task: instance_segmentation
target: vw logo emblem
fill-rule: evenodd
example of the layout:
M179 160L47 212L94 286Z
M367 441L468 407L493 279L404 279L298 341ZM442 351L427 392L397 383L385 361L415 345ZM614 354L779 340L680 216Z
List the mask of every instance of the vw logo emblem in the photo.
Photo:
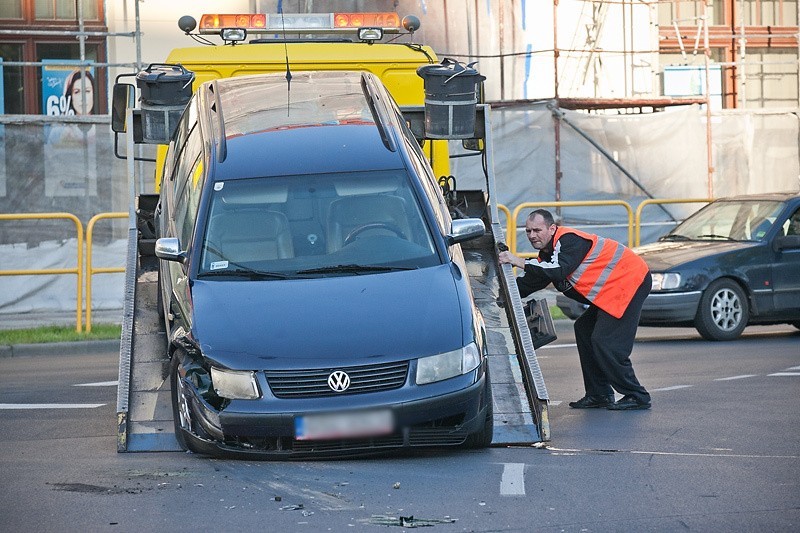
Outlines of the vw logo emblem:
M349 387L351 383L350 378L346 372L337 370L331 373L328 378L327 382L330 389L336 392L342 392L346 391Z

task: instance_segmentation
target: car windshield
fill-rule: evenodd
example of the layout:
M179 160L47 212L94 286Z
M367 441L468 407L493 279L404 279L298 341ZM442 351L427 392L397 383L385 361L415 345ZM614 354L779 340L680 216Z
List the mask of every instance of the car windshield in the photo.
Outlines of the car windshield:
M203 242L199 275L219 279L285 279L289 277L307 277L359 275L432 266L441 263L416 196L404 171L383 171L243 179L215 182Z
M707 240L740 241L746 240L759 241L764 239L784 204L778 201L753 199L741 200L719 200L711 203L685 220L660 240Z

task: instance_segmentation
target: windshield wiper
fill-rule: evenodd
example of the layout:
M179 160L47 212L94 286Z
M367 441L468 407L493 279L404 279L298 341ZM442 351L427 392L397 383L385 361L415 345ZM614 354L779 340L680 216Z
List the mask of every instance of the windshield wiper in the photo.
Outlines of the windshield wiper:
M294 275L278 272L260 271L252 269L240 268L235 269L230 269L210 271L201 273L198 277L224 277L222 276L247 278L252 280L275 279L290 279Z
M728 236L716 234L701 234L703 235L699 235L695 238L700 238L721 239L731 241L735 241L737 240Z
M678 234L671 234L664 236L659 239L661 241L673 241L671 240L680 241L686 241L693 240L689 237L684 235Z
M418 267L398 267L378 265L368 265L346 264L341 265L337 265L301 270L296 273L299 274L315 274L338 273L354 273L383 272L407 270L413 270Z

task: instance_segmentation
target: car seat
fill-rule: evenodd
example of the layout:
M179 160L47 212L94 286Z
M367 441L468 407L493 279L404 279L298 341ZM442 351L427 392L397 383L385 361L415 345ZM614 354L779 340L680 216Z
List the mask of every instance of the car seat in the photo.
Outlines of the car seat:
M287 218L283 213L276 211L240 208L234 211L220 213L212 217L208 229L208 248L213 256L218 256L220 260L225 260L236 263L290 258L294 256L291 234Z
M357 228L369 224L387 224L399 230L402 238L408 238L410 231L409 223L404 199L397 196L384 194L372 194L368 195L346 196L331 202L327 221L328 251L333 252L343 247L348 234ZM372 232L390 235L398 235L393 231L376 227Z

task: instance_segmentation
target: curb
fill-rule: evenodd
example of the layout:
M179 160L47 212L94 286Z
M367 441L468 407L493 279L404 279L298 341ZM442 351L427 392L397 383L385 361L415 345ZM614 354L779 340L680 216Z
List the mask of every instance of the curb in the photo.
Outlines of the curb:
M86 355L104 353L119 351L120 344L120 340L113 340L62 342L30 344L0 345L0 358L10 357L33 356L45 355L46 356L71 356Z

